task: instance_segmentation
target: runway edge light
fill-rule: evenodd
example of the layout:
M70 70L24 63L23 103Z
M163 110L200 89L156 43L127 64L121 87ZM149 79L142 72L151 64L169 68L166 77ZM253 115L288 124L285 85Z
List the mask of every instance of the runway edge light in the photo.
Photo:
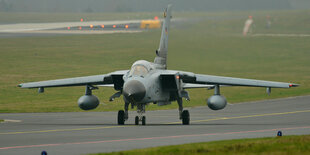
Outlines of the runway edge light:
M42 151L41 154L42 155L47 155L47 152L46 151Z
M277 133L277 137L281 137L282 135L282 131L278 131Z

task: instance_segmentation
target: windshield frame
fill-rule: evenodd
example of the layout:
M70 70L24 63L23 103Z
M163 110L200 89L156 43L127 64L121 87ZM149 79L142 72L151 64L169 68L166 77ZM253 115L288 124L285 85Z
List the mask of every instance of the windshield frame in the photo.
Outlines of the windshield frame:
M146 66L139 64L132 66L131 70L130 70L128 75L130 76L128 77L136 76L145 77L149 72L148 68Z

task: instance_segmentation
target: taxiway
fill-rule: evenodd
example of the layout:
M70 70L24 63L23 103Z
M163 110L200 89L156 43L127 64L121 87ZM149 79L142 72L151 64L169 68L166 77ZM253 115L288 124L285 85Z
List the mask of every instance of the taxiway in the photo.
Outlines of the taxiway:
M224 110L216 111L212 111L206 106L202 107L190 108L191 120L191 125L182 125L178 118L178 110L170 110L147 111L146 115L147 121L147 126L138 125L140 126L133 125L136 112L132 111L129 115L129 119L124 126L116 125L117 112L86 112L64 113L32 113L10 114L0 114L0 119L10 120L0 124L0 154L40 154L42 150L46 150L48 154L81 154L127 150L168 145L231 139L263 137L276 136L277 131L281 130L284 136L289 135L310 134L310 96L303 96L290 98L269 100L228 105Z

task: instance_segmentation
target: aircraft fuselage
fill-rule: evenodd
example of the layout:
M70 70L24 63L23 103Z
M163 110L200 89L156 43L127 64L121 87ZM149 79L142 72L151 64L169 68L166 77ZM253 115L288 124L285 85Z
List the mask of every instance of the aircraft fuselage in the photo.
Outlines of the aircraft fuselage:
M131 69L128 73L123 76L124 81L123 92L125 102L127 102L137 104L145 104L153 102L154 103L158 103L169 102L171 98L170 97L170 91L164 90L161 81L160 83L160 78L161 72L164 70L160 69L157 69L157 64L142 60L138 60L140 61L136 61L132 66Z

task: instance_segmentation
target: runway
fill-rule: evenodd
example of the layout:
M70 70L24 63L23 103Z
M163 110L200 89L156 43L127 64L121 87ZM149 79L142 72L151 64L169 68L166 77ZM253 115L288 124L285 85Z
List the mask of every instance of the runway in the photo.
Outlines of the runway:
M142 21L140 20L117 20L113 21L97 21L77 22L65 22L45 23L26 23L6 24L0 25L0 33L11 33L9 32L16 33L32 31L36 31L47 30L63 28L72 27L83 26L96 25L100 25L104 24L105 25L124 24L134 24L139 23Z
M290 98L269 100L228 105L224 110L216 111L212 111L206 106L202 107L190 108L191 121L190 125L182 125L178 118L178 110L146 111L147 126L137 126L133 125L136 112L130 112L129 119L124 126L116 125L117 112L87 112L65 113L33 113L11 114L0 114L1 119L9 120L8 122L0 124L0 154L40 154L42 150L46 150L48 154L81 154L118 151L160 146L169 145L230 139L265 137L276 136L277 131L281 130L284 136L289 135L310 134L310 96L303 96ZM185 104L191 104L186 101Z
M142 20L118 20L116 21L99 21L77 22L69 22L47 23L27 23L5 24L0 24L0 38L9 38L30 37L53 36L57 36L81 34L100 34L123 33L134 33L143 32L139 28L139 24ZM117 28L112 28L112 25L117 25ZM131 25L126 30L125 25ZM90 28L90 24L94 26L93 28ZM101 25L105 25L105 28L102 28Z

